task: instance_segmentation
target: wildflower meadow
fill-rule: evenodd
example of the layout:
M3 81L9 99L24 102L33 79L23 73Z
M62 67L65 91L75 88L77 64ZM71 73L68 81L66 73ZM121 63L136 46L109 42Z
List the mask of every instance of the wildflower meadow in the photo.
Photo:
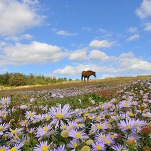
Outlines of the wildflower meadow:
M88 101L90 105L85 107L85 100L81 100L77 101L77 106L81 103L82 108L75 108L68 104L63 105L59 103L53 106L43 105L38 105L35 98L30 98L25 104L17 103L17 98L14 102L14 98L10 96L3 97L0 101L0 151L71 151L151 151L151 78L146 80L141 80L124 87L121 91L116 92L115 96L110 100L103 101L99 98L95 99L89 96Z

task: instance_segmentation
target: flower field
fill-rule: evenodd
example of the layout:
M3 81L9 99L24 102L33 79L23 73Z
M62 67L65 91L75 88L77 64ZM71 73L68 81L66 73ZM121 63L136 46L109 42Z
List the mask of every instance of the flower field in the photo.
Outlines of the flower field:
M133 83L123 88L123 90L119 91L115 94L115 97L108 101L105 101L100 98L89 96L86 104L84 100L80 99L75 103L77 107L73 107L72 104L65 104L61 105L58 101L55 106L41 105L37 105L36 99L32 98L26 103L20 104L23 102L8 96L0 99L0 151L33 151L72 151L99 151L103 150L110 151L151 151L151 79L146 80L141 80Z

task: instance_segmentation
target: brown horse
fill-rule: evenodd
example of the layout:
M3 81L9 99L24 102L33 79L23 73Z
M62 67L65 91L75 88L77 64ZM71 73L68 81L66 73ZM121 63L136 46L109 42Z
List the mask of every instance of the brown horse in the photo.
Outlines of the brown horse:
M86 71L83 71L81 77L82 82L83 80L83 76L84 78L84 82L86 77L88 82L89 80L89 78L92 74L95 78L96 76L96 72L94 72L90 70Z

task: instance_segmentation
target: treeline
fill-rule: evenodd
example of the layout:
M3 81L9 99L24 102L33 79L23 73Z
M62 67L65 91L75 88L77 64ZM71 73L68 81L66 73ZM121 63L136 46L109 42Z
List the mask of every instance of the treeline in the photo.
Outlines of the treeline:
M50 84L59 83L66 81L72 81L72 79L62 78L58 78L58 79L54 77L48 77L41 75L35 76L37 75L31 74L27 75L19 73L3 73L5 74L0 74L0 85L5 86L17 86L32 85L46 85Z

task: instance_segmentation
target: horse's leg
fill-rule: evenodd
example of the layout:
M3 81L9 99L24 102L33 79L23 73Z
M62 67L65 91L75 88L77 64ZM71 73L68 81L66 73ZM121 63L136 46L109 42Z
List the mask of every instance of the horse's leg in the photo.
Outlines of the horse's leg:
M83 76L81 76L81 80L83 83Z
M87 77L87 81L89 81L89 77Z
M85 76L84 78L84 83L85 81Z

